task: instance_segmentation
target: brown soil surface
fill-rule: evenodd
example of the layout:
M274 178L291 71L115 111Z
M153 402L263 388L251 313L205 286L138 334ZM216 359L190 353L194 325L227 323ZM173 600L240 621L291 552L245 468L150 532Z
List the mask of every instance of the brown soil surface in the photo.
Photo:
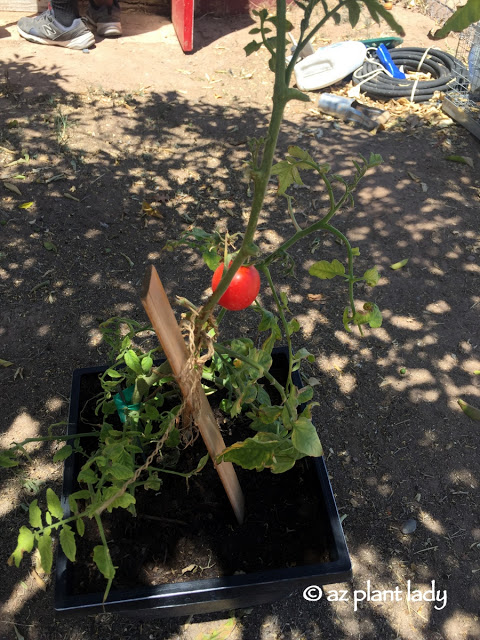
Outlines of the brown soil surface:
M394 114L386 130L376 134L321 116L311 104L297 102L288 108L277 157L282 157L290 143L305 147L319 162L329 161L337 173L348 176L353 158L376 151L385 161L359 185L355 206L340 215L338 225L359 248L358 273L377 264L383 277L375 290L357 289L358 300L375 300L384 313L384 326L361 337L344 332L341 319L346 293L336 281L312 280L306 270L316 259L343 259L341 248L327 236L311 239L292 253L297 262L296 280L277 275L303 328L294 341L314 354L317 362L303 372L318 379L315 414L354 566L354 582L342 586L349 601L308 603L299 592L284 601L246 611L159 621L129 619L104 615L70 621L54 618L52 583L35 575L27 558L19 570L5 566L30 500L48 486L59 487L61 468L50 461L51 446L31 447L32 462L21 470L2 473L0 501L2 582L0 588L2 640L150 639L320 640L463 640L480 638L480 550L478 426L459 411L457 397L480 405L479 307L480 303L480 142L458 125L447 122L436 107L423 109L385 103ZM0 53L3 73L0 88L0 178L18 188L21 196L0 184L0 358L14 364L0 368L3 444L46 433L49 425L66 420L72 369L105 362L106 350L99 337L98 323L116 314L144 319L138 295L146 264L155 263L170 295L181 295L200 303L211 277L199 258L187 251L161 252L165 242L190 225L240 230L251 199L241 175L249 136L263 134L271 101L271 77L263 50L246 59L242 51L253 23L249 16L218 18L206 15L196 21L194 53L184 56L165 17L128 13L124 16L125 38L101 42L88 54L31 44L18 37L14 25L20 14L0 14ZM276 246L290 231L284 203L275 199L272 182L257 240L263 247ZM406 30L405 44L427 46L432 21L413 8L395 6L394 13ZM325 28L314 45L392 33L362 17L353 35L347 22ZM324 194L308 175L305 187L294 192L300 223L313 219L313 211L323 206ZM353 590L365 590L369 580L372 590L399 589L403 597L396 602L362 601L354 612ZM433 602L406 601L407 586L426 592L432 582L449 596L445 608L435 609ZM251 314L244 311L225 321L225 332L255 336ZM160 217L142 216L142 201L154 203ZM411 517L418 523L414 534L403 535L400 526ZM445 161L452 154L470 158L473 166ZM454 54L455 37L436 45ZM406 257L409 264L395 272L389 266Z

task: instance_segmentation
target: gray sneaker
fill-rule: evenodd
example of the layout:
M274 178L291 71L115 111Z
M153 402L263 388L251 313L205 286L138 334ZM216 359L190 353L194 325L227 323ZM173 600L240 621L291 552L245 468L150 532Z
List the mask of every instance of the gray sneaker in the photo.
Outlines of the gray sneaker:
M120 6L114 4L109 7L104 5L97 8L93 6L89 2L85 17L88 22L97 29L97 33L99 36L110 37L116 37L122 35L121 16Z
M17 29L20 35L31 42L51 45L62 46L71 49L76 49L80 50L91 47L95 44L95 39L92 33L80 18L75 19L70 27L66 27L57 22L54 17L53 10L50 8L43 13L33 18L26 17L20 18L17 24Z

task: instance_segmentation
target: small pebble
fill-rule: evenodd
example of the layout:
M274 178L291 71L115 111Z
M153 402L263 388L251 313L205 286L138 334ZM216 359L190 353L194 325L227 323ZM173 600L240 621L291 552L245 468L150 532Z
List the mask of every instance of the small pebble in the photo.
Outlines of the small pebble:
M414 519L409 519L403 523L401 529L402 533L406 535L414 533L417 527L417 521Z
M90 52L91 51L87 48L88 49L83 49L82 52L85 53L89 54Z

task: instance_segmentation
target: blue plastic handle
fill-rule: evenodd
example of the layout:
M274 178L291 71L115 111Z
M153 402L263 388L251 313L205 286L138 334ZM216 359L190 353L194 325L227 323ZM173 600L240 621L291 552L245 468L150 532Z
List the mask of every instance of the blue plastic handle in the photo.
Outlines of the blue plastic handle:
M399 79L405 79L406 77L404 73L400 71L393 61L387 49L384 44L380 44L376 51L377 56L385 68L391 73L394 78Z

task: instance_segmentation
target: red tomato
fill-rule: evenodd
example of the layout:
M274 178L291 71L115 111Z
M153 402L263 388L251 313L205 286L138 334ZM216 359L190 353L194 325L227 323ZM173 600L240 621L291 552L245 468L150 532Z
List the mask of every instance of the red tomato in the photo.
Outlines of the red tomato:
M258 270L253 266L241 266L235 275L232 281L226 291L220 299L218 304L229 310L241 310L251 305L259 293L260 287L260 276ZM221 263L214 272L212 280L212 290L215 291L222 277L225 264Z

